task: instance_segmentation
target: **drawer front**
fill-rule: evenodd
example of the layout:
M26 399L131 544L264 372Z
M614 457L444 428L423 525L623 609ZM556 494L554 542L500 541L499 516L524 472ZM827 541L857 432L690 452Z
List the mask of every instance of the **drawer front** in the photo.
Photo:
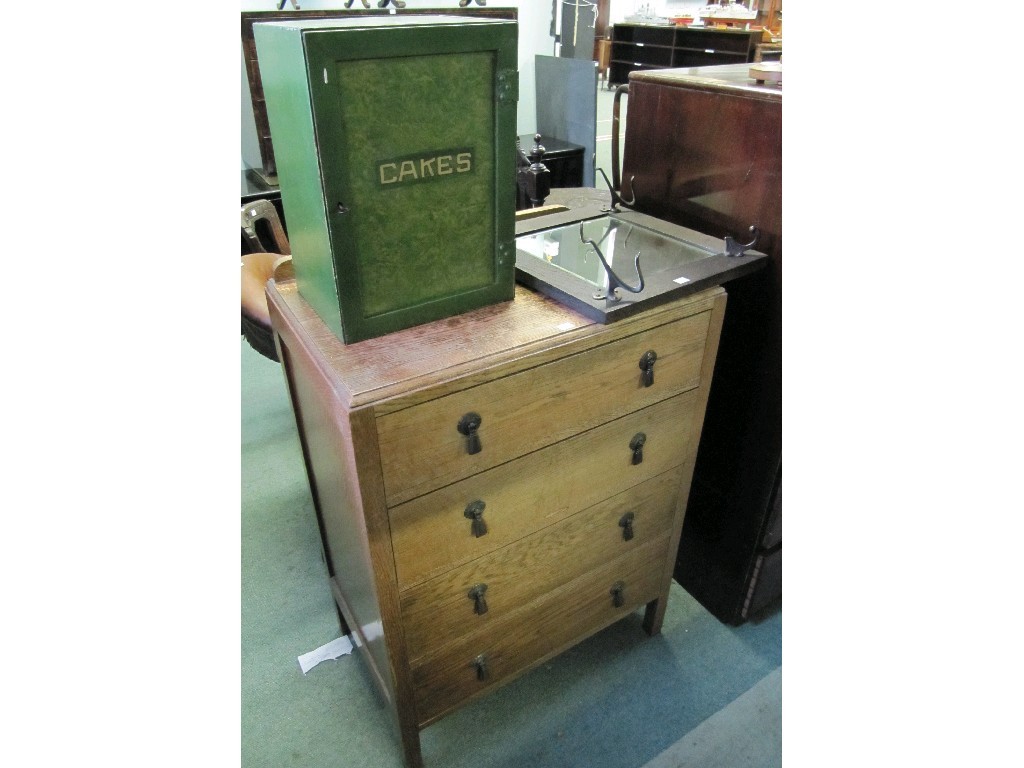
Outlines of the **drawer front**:
M401 596L401 608L409 656L414 661L467 633L479 631L500 620L519 607L561 587L598 566L671 532L683 468L678 467L515 543L407 590Z
M377 422L386 497L389 507L536 450L623 415L698 386L710 314L703 312L620 340L393 413L382 415ZM460 421L469 413L480 415L475 447L470 445L472 438L459 429ZM646 387L639 361L649 350L656 353L652 383Z
M399 588L404 590L448 570L496 550L685 463L696 448L695 432L699 435L698 391L694 389L503 465L471 477L389 510L392 538ZM630 447L638 434L646 436L639 463L633 464L634 452ZM469 514L482 503L480 520L485 530Z
M510 680L546 659L560 652L659 596L670 537L665 536L616 559L492 624L484 631L471 635L413 666L412 671L419 720L422 727L467 700ZM622 605L616 606L612 590L617 584L621 586ZM482 674L479 669L481 662L486 669Z

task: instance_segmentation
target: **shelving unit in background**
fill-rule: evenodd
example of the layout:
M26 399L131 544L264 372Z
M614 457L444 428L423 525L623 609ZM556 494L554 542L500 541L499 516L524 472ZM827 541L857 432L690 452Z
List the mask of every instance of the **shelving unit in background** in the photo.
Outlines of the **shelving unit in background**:
M609 86L627 83L630 71L743 63L753 62L757 44L761 41L762 30L745 30L721 28L710 29L689 27L634 24L616 24L611 29L611 59L608 77Z

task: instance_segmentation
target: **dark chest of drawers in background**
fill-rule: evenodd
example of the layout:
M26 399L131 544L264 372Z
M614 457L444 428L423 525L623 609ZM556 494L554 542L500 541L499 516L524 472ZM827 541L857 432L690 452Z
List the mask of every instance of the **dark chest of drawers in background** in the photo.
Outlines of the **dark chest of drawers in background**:
M730 299L675 572L678 582L723 622L741 623L781 597L781 466L782 94L781 85L758 85L749 75L749 65L740 64L635 72L630 80L622 179L634 178L637 210L716 237L731 235L746 242L749 225L761 228L757 247L771 258L767 269L725 284Z
M573 188L583 186L584 146L557 139L542 136L541 143L545 150L542 161L551 173L551 188ZM534 143L534 134L524 134L519 137L521 147L528 155Z

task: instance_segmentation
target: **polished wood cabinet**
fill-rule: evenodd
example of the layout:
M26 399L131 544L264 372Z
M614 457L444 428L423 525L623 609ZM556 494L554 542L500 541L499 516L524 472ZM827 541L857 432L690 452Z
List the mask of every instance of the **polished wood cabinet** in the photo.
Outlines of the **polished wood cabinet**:
M738 625L781 598L782 328L782 84L757 84L745 64L638 72L630 80L622 179L631 179L638 211L717 237L743 237L752 224L759 230L756 248L769 256L766 269L724 284L731 297L695 471L675 577L705 607L723 621Z
M608 325L596 323L539 294L517 285L515 299L355 344L343 344L307 304L292 282L269 282L267 291L277 346L293 405L334 595L357 646L394 713L409 767L422 765L419 732L463 704L492 691L639 608L645 608L644 627L649 634L660 632L726 304L725 292L717 287ZM651 350L657 355L651 380L639 362Z

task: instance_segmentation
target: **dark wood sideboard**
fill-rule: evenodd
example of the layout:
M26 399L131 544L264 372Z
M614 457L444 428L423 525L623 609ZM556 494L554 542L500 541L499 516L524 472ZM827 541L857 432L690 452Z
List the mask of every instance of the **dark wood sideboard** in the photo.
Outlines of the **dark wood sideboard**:
M622 180L627 199L631 177L639 211L718 237L730 235L746 243L748 227L755 224L761 232L756 248L770 256L769 268L726 284L729 303L675 571L676 580L721 620L738 624L781 597L781 430L782 104L781 85L757 85L749 75L748 63L718 66L633 72L630 76Z

